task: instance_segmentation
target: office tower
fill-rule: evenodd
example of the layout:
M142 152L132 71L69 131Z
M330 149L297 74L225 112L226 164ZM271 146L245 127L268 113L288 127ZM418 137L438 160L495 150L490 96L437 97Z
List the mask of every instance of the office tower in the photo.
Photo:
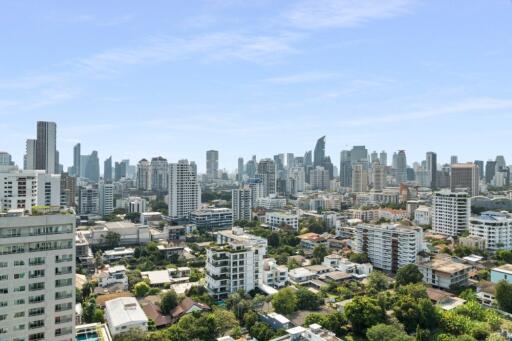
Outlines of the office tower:
M92 153L88 156L87 161L85 167L84 177L89 180L95 182L99 181L100 175L99 160L97 151L92 151Z
M104 163L104 169L103 180L106 182L112 182L112 156L111 156L105 160Z
M207 176L209 180L218 178L219 154L218 151L214 150L210 150L206 152Z
M249 187L251 190L252 200L252 204L254 208L258 199L261 198L265 197L264 193L265 191L263 182L261 178L249 178L245 183L245 185Z
M86 187L79 187L79 201L78 205L79 211L81 215L98 215L100 210L99 203L99 192L97 188L91 186Z
M251 190L249 186L245 186L238 189L232 189L232 205L233 221L252 221L252 210L253 206Z
M310 150L311 151L306 151L304 155L304 165L305 167L314 165L313 164L313 162L312 151Z
M488 160L490 161L487 161L485 169L485 179L487 184L490 184L491 182L494 177L496 170L496 162L494 161Z
M370 162L372 163L376 161L379 161L379 157L377 152L375 151L374 150L371 154L370 158Z
M321 165L324 169L328 171L329 177L329 179L333 179L334 177L334 167L329 156L325 156L324 160Z
M453 192L457 189L461 189L468 192L470 196L479 196L479 173L478 166L472 163L466 163L464 164L455 164L451 165L450 187Z
M387 166L387 153L385 151L381 151L381 152L379 156L379 160L381 165L385 167Z
M246 165L246 173L249 178L254 178L254 177L256 174L256 164L254 160L249 160Z
M450 163L451 165L456 164L458 164L458 156L454 155L453 154L450 158Z
M426 164L425 168L426 168L429 186L432 190L433 189L437 188L437 154L433 152L427 152L426 157Z
M423 249L423 232L421 227L415 226L408 226L396 224L384 224L380 225L366 224L360 224L355 227L353 241L354 239L354 252L366 254L374 267L386 271L395 272L400 268L406 265L416 263L418 255Z
M201 202L201 197L199 184L197 178L197 174L193 167L189 164L188 160L181 160L177 163L171 163L169 166L169 215L171 218L179 220L184 219L188 219L190 213L198 208Z
M2 340L75 340L75 216L58 214L30 216L19 215L0 217L0 236L9 238L0 238L0 248L2 252L0 259L0 275L7 280L1 282L0 288L0 327Z
M451 236L456 236L461 234L468 229L468 223L470 216L470 199L468 193L464 192L453 192L446 190L442 190L442 191L434 193L432 204L432 228L434 233Z
M372 164L372 178L373 190L376 191L382 191L386 186L386 184L385 167L381 165L380 164L378 160Z
M36 155L37 141L34 139L27 139L26 142L26 153L24 157L24 169L27 170L32 170L36 169Z
M36 156L35 169L45 170L49 174L56 173L56 127L56 123L52 122L38 121L37 124Z
M215 247L207 247L206 252L206 288L210 296L217 300L225 299L230 294L239 290L246 292L253 290L259 285L263 271L263 259L266 253L267 245L267 239L245 233L242 228L234 226L232 230L220 231L216 233L217 238Z
M404 150L399 150L397 154L396 159L395 178L397 183L399 184L406 181L407 179L407 164L406 155Z
M484 177L484 169L485 171L484 165L484 161L480 160L476 160L475 159L474 164L478 166L479 170L479 175L480 179L483 179Z
M352 169L352 192L367 192L368 190L368 172L365 168L363 164L364 163L354 163Z
M112 183L108 183L104 181L100 181L98 184L99 209L99 213L103 218L109 215L113 212L114 208L114 201L113 196L114 186Z
M10 154L9 153L0 151L0 167L3 166L9 166L13 165L12 158Z
M73 175L78 178L82 176L81 171L81 145L82 144L78 143L74 146L73 151L73 167L74 173Z
M61 204L62 207L75 207L76 205L75 199L76 195L76 177L71 176L65 172L60 174L60 182Z
M295 165L294 154L292 153L287 153L286 158L286 167L289 168L294 167Z
M276 169L277 173L278 172L284 169L284 154L276 154L278 155L274 155L273 158Z
M496 158L495 163L496 161L496 166L495 164L496 171L499 171L505 168L506 168L506 163L504 157L505 156L499 155Z
M243 157L239 157L238 160L237 178L238 181L242 181L243 180L244 168L244 161Z
M56 174L60 174L62 172L63 168L63 167L60 163L60 155L58 150L56 150L55 155L55 172Z
M151 189L151 175L150 166L149 162L145 159L142 159L138 162L137 167L137 188L140 190L147 191Z
M287 193L293 195L294 195L300 192L304 192L305 190L305 172L304 167L296 166L298 167L293 167L288 170L288 179L289 183L287 185Z
M150 168L151 172L151 190L157 192L166 192L168 189L168 171L169 167L166 159L160 156L151 158Z
M263 181L264 196L268 196L276 193L276 172L275 165L272 159L267 158L265 159L261 159L258 164L257 172L257 176Z
M367 163L368 161L368 152L365 146L353 146L352 150L350 151L350 155L352 164L354 164L363 161Z
M128 169L127 168L127 164L124 162L115 162L114 173L114 180L117 181L118 181L123 178L127 178L127 173Z
M322 166L322 164L325 158L325 135L317 140L314 150L313 159L313 167L320 166Z
M310 173L310 184L313 190L325 190L329 189L329 185L330 179L329 171L324 168L320 166L315 167Z
M304 157L295 157L294 160L294 167L300 167L304 168Z
M352 185L352 167L350 151L346 150L342 150L340 154L340 183L342 187L351 187Z

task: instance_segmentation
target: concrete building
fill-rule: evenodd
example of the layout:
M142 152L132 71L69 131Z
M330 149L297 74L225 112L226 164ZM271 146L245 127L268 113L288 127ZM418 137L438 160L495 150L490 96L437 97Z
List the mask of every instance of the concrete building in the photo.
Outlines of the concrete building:
M120 265L112 266L106 265L103 269L99 270L97 274L94 276L98 281L98 285L103 288L111 286L115 284L119 284L124 290L128 290L128 278L126 274L126 268L124 265Z
M288 280L288 270L287 266L283 265L278 265L274 258L268 258L264 260L263 265L262 280L263 284L270 286L277 289L281 288L285 286Z
M416 262L418 253L423 250L423 233L421 228L416 226L405 226L397 224L384 224L380 225L360 224L355 227L354 238L354 252L367 254L373 266L376 268L387 271L396 272L399 268L408 264Z
M134 297L122 297L105 302L105 317L111 334L114 336L121 333L126 332L131 329L139 329L147 332L148 324L148 319L138 302Z
M212 180L213 179L217 179L219 178L218 174L219 166L219 152L215 150L208 150L206 153L206 163L207 167L206 172L208 179Z
M190 214L190 223L195 224L198 229L202 230L211 231L229 229L233 226L233 211L228 208L207 208L193 211Z
M81 215L98 215L100 210L99 203L99 192L97 188L93 188L91 185L87 187L79 187L79 202L78 204L79 212Z
M431 225L431 208L427 206L423 205L422 205L418 207L418 208L414 210L414 223L418 225L423 225L423 226L427 225Z
M267 245L266 239L245 233L242 228L236 227L231 230L216 232L217 242L217 246L207 248L206 257L206 282L205 286L209 294L216 300L226 299L229 294L241 289L247 292L253 290L262 282L263 262L263 258L266 253Z
M242 188L232 190L232 205L233 221L252 221L252 210L253 206L252 195L252 191L249 186L245 186Z
M434 233L450 236L456 236L461 234L468 229L470 213L470 199L467 193L463 192L454 192L443 190L438 192L434 193L432 200L432 228Z
M426 157L426 161L427 181L431 189L437 188L437 154L433 152L427 152Z
M99 208L98 214L104 217L109 215L113 212L114 208L113 202L114 200L114 185L111 183L107 183L103 181L99 181L98 186Z
M37 140L35 139L27 139L26 142L26 152L24 156L24 170L35 170L36 168L36 156Z
M386 187L386 183L385 166L381 165L378 160L377 162L372 163L372 182L373 190L379 192L380 192Z
M352 165L352 192L367 192L368 190L368 171L365 167L363 163L358 162Z
M264 208L268 210L281 209L285 207L286 205L286 198L276 197L261 197L256 200L256 204L255 207L259 207Z
M298 231L299 227L299 218L297 214L295 214L284 212L267 212L265 216L265 223L271 227L274 230L280 229L284 226L290 228L294 231Z
M35 158L35 169L44 170L49 174L53 174L57 173L57 167L58 163L56 145L57 126L55 122L37 121L37 133Z
M507 282L512 284L512 265L510 264L504 264L504 265L491 269L491 282L496 284L503 280Z
M479 237L485 240L485 244L489 250L493 252L499 250L512 250L512 215L507 212L502 212L488 211L483 213L477 217L471 217L469 221L469 232L471 236Z
M104 161L104 166L103 181L108 182L106 183L112 182L113 179L112 174L113 176L112 160L112 156L111 156Z
M261 159L258 164L257 168L257 172L256 176L262 180L263 186L263 191L262 196L265 197L276 193L276 167L274 161L269 158Z
M200 206L201 198L200 188L197 177L197 173L191 163L186 160L180 160L179 162L170 164L169 169L169 216L174 219L179 220L184 219L188 219L191 212L195 210Z
M315 168L310 171L310 181L311 189L316 190L325 190L329 189L330 178L329 171L324 168L325 167L320 166L316 166Z
M469 282L469 272L472 268L470 266L462 263L456 262L449 256L439 256L429 261L419 263L418 266L419 271L423 274L423 282L434 287L446 289L457 287L466 286Z
M137 167L137 175L136 180L137 188L140 190L151 190L152 181L151 178L151 170L149 162L145 159L142 159L138 162Z
M479 183L480 179L478 166L473 163L466 163L462 164L451 164L450 185L451 191L461 190L465 191L471 196L478 196L480 191L479 188Z
M155 192L168 192L168 182L169 168L168 163L166 159L160 156L151 159L150 168L151 176L150 174L151 184L151 190Z
M0 290L0 332L2 340L75 340L75 234L75 216L55 214L51 215L24 216L20 213L16 216L0 217Z

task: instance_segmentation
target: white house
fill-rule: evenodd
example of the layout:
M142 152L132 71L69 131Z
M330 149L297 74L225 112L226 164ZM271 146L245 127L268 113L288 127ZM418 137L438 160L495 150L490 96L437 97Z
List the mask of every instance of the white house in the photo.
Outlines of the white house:
M127 331L136 328L147 331L148 325L148 319L136 299L132 297L122 297L105 302L105 316L110 332L113 336Z

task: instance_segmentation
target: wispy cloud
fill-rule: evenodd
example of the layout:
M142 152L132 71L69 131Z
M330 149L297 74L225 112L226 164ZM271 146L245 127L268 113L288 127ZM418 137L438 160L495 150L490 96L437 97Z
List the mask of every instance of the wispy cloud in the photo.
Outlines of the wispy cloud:
M307 72L303 73L299 73L285 76L274 77L264 80L267 82L279 84L285 84L306 83L315 82L335 79L335 78L339 77L339 74L332 72Z
M390 18L408 13L417 2L416 0L303 0L284 15L288 22L293 26L305 29L331 28L340 27L347 27L356 26L367 22L371 20Z

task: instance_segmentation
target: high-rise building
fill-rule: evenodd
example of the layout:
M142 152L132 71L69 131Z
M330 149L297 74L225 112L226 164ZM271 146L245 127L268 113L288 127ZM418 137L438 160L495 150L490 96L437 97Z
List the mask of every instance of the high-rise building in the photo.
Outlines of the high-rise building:
M137 181L136 181L138 189L146 191L151 189L151 173L150 166L149 162L145 159L142 159L138 162L137 167Z
M65 172L60 174L60 182L61 204L62 207L75 207L76 205L75 199L76 195L76 187L77 185L76 181L76 177L71 176Z
M396 224L384 224L380 225L364 224L360 224L355 227L354 236L354 252L366 254L374 267L386 271L395 272L400 268L411 263L415 264L417 260L418 254L423 248L423 235L422 228L417 226L407 226Z
M485 179L487 184L490 184L494 177L496 172L496 162L494 161L488 160L490 161L487 161L485 169Z
M310 184L313 190L325 190L329 189L330 179L329 171L324 168L325 167L317 166L310 172Z
M293 153L287 153L286 158L286 167L289 168L294 167L295 165L295 158Z
M300 192L305 192L305 174L304 167L297 166L289 169L288 174L287 193L291 195L295 195Z
M359 192L367 192L368 190L368 170L366 169L365 168L363 163L354 163L352 169L352 192L356 193Z
M114 209L114 200L113 198L114 186L112 183L108 183L104 181L100 181L98 184L99 208L99 214L103 217L110 215Z
M151 171L151 190L157 192L164 192L168 190L168 173L169 167L168 163L166 159L160 156L151 159L150 167Z
M78 143L74 146L73 151L73 167L74 173L73 175L78 178L82 176L81 171L81 145L82 144Z
M310 150L311 151L306 151L304 155L304 165L305 167L314 165L313 164L313 162L312 151Z
M100 171L98 153L97 151L92 151L92 153L88 156L87 161L85 166L85 170L84 177L90 180L91 181L96 182L99 180L100 176Z
M432 204L432 228L434 233L451 236L456 236L461 234L468 229L468 224L470 216L470 199L467 192L452 192L447 190L443 190L438 192L434 193Z
M365 146L353 146L352 150L350 152L350 156L352 164L354 164L360 162L368 162L368 152Z
M387 166L387 153L385 151L381 151L380 155L379 156L380 164L385 167Z
M244 170L244 161L243 157L239 157L238 160L237 177L238 182L243 180Z
M56 165L58 162L56 155L56 122L37 121L36 158L35 169L45 170L47 173L52 174L57 172Z
M238 189L232 189L232 205L233 221L252 221L252 210L253 206L252 197L252 192L250 186L245 186Z
M127 167L127 163L122 161L123 162L115 162L114 171L114 177L115 181L118 181L123 178L127 178L127 174L128 170Z
M1 258L0 256L0 277L5 280L0 287L0 319L1 340L75 340L75 215L48 215L26 216L20 214L16 216L0 217L0 241Z
M458 156L456 155L452 155L450 158L450 163L451 165L456 164L458 164Z
M346 150L342 150L340 154L340 183L342 187L351 187L352 185L352 165L350 151Z
M479 173L480 179L483 179L484 177L484 169L485 171L484 161L480 160L475 160L474 163L476 165L479 167Z
M374 150L371 154L370 159L370 163L372 163L376 161L379 161L379 157L377 152L375 151Z
M395 178L397 183L399 184L406 181L407 179L407 162L406 155L404 150L399 150L397 154L396 159Z
M198 208L201 202L201 194L196 172L188 160L181 160L177 163L171 163L169 166L169 216L172 218L177 220L188 219L190 213Z
M6 152L0 151L0 167L5 166L13 166L12 157L9 153Z
M378 160L378 158L376 161L372 163L372 178L373 190L376 191L382 191L386 186L385 166L382 166Z
M254 160L249 160L246 165L246 173L249 178L254 178L254 177L256 174L256 164Z
M24 169L27 170L35 170L36 168L36 158L37 140L33 139L27 139L26 142L26 153L24 157Z
M318 166L322 166L323 163L325 158L325 135L317 140L314 151L313 160L313 165L314 167Z
M219 158L219 154L218 151L214 150L207 150L206 155L207 175L208 179L218 179Z
M245 183L245 185L249 187L251 189L251 193L252 199L251 199L253 207L255 207L258 199L261 198L265 197L265 193L264 184L261 178L249 178Z
M104 169L103 180L106 182L112 182L112 156L111 156L105 160L104 163Z
M426 157L426 168L429 186L432 190L433 189L437 188L437 154L433 152L427 152Z
M453 192L458 189L462 189L467 192L470 196L478 196L480 191L479 190L479 173L478 166L472 163L466 163L462 164L451 164L450 187Z
M486 249L492 252L495 252L499 250L512 250L512 215L507 212L500 212L488 211L482 213L479 217L470 217L469 228L469 232L471 236L482 238L485 240Z
M276 193L276 170L275 165L273 160L269 158L261 159L258 164L257 173L257 177L262 178L264 192L264 196L268 196Z
M99 192L97 188L91 186L86 187L79 187L79 201L78 205L79 211L81 215L98 215L100 210L99 199Z

